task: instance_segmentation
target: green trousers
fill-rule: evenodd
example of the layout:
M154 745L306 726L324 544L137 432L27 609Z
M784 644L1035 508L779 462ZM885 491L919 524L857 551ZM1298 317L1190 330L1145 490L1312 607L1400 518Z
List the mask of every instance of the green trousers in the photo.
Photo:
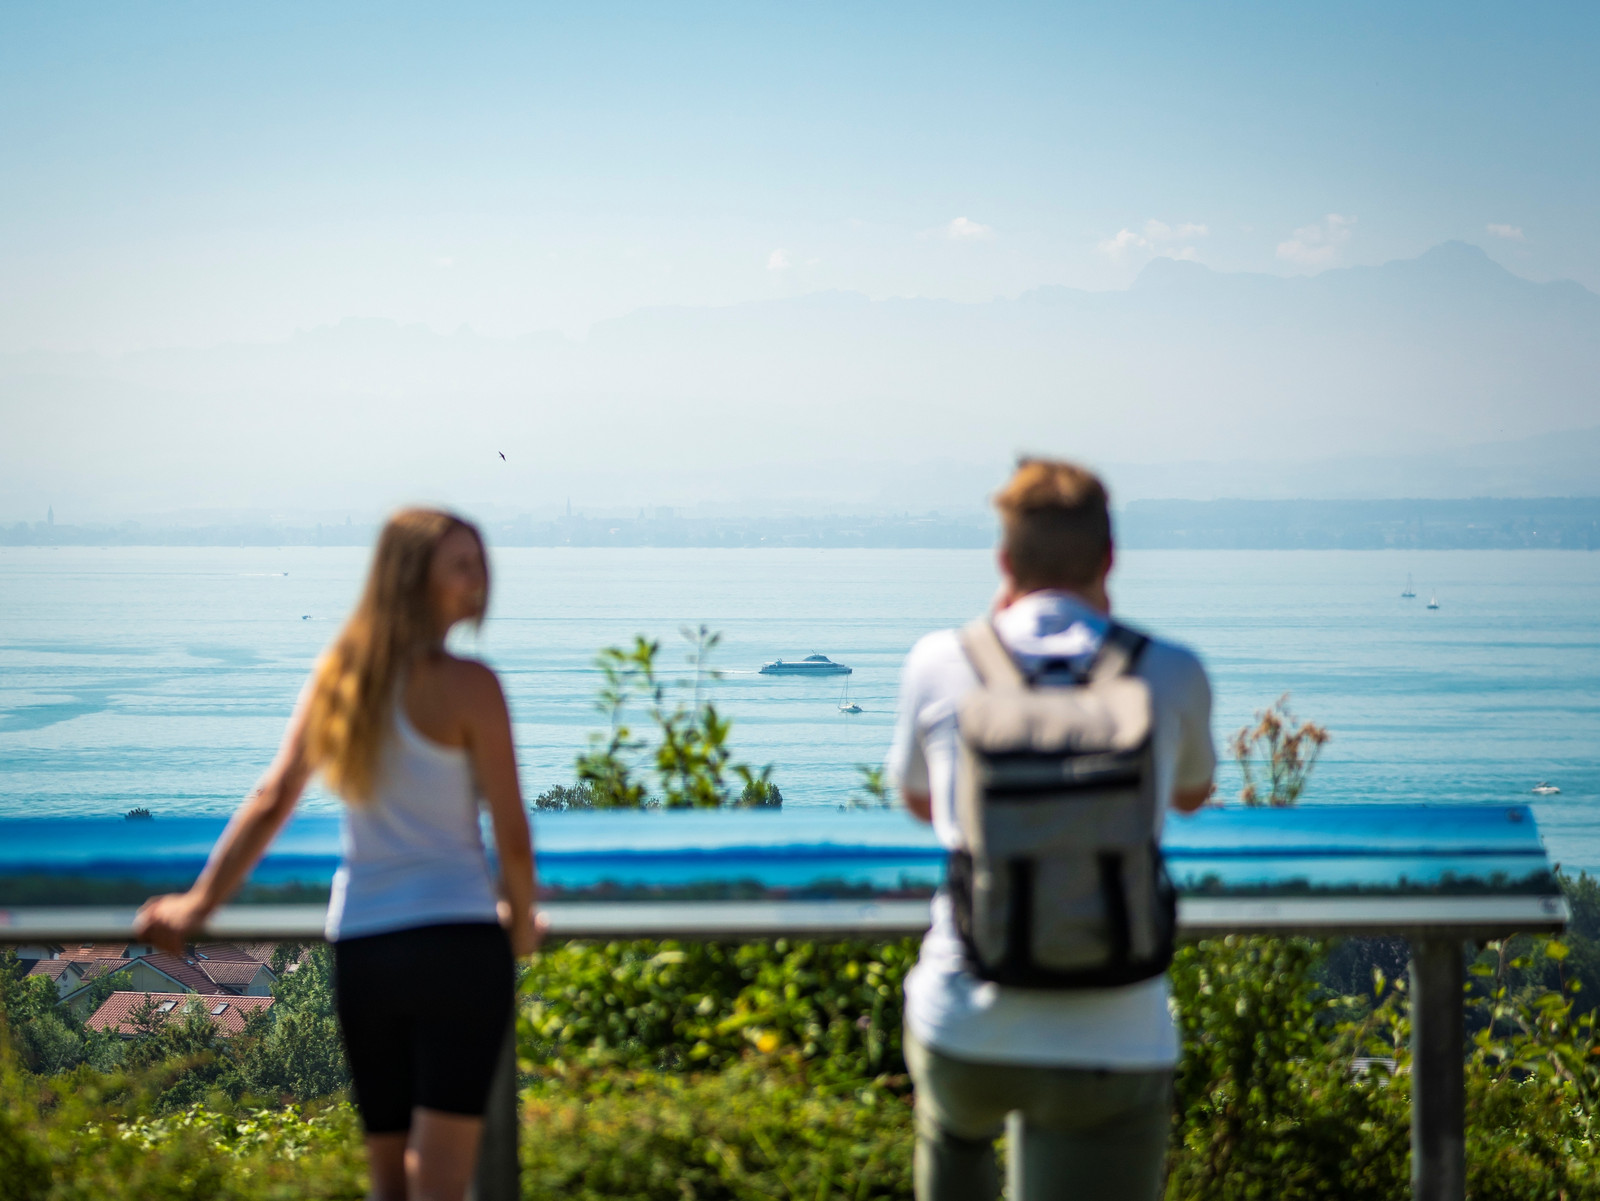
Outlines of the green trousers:
M907 1030L903 1043L915 1089L916 1142L914 1168L916 1201L994 1201L1000 1194L994 1142L1005 1128L1008 1140L1007 1194L1009 1201L1160 1201L1171 1120L1173 1072L1169 1071L1118 1071L974 1062L955 1058L919 1044Z

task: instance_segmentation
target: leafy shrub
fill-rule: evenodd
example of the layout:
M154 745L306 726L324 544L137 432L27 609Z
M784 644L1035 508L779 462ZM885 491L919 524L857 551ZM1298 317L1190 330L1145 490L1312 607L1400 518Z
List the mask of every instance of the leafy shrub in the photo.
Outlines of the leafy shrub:
M336 1106L318 1113L308 1114L295 1104L276 1109L256 1108L236 1112L216 1111L198 1103L175 1113L157 1117L142 1117L116 1123L115 1138L147 1151L158 1150L190 1132L202 1135L213 1153L237 1160L262 1155L293 1161L306 1158L320 1152L340 1149L350 1137L352 1112L347 1106Z
M1492 944L1472 967L1473 986L1469 1012L1476 1017L1467 1077L1469 1181L1474 1184L1474 1197L1600 1198L1600 1032L1595 1011L1579 1004L1583 982L1564 974L1571 950L1566 939L1543 938L1513 940L1524 945L1520 955L1509 944ZM1557 988L1545 988L1539 981L1553 978ZM1572 937L1583 937L1576 921Z
M293 972L283 971L273 989L274 1006L253 1017L246 1030L239 1071L241 1085L246 1092L263 1097L307 1101L332 1095L349 1085L349 1072L335 1014L332 956L330 948L318 943L304 953Z
M911 1103L892 1090L869 1084L850 1089L819 1088L796 1057L747 1060L719 1073L700 1075L648 1072L577 1075L562 1083L536 1086L524 1099L524 1196L562 1197L572 1201L664 1201L775 1198L910 1198Z
M47 978L27 975L29 963L19 960L11 947L0 949L0 1015L4 1015L11 1030L11 1046L21 1065L31 1071L48 1075L68 1071L86 1062L104 1071L120 1062L122 1048L113 1036L84 1029L81 1013L92 1013L92 1008L79 1012L59 1005L56 984ZM116 987L113 979L99 982L89 991L96 1005Z
M721 1089L751 1090L762 1079L780 1092L802 1077L815 1096L834 1099L863 1086L892 1097L906 1089L899 1043L901 987L916 948L908 940L889 944L754 943L737 946L637 942L567 946L546 954L525 977L520 1057L539 1078L533 1089L539 1180L584 1196L649 1197L673 1195L662 1182L676 1170L699 1197L791 1195L703 1165L709 1140L755 1139L765 1111L716 1111ZM1182 947L1172 973L1184 1044L1170 1163L1168 1198L1228 1201L1404 1198L1409 1196L1410 1063L1406 981L1378 973L1362 996L1334 994L1319 979L1329 946L1312 940L1232 937ZM1491 971L1473 1002L1480 1033L1465 1054L1469 1101L1469 1178L1473 1198L1543 1197L1600 1201L1594 1122L1600 1106L1600 1063L1593 1020L1577 1011L1572 994L1498 982ZM1566 956L1564 944L1542 941L1537 955L1506 960L1502 979L1528 980ZM903 1139L909 1147L910 1129L883 1125L874 1137ZM760 1163L773 1165L791 1154L775 1141ZM742 1133L720 1123L750 1123Z
M1320 946L1307 940L1228 938L1184 949L1173 977L1186 1039L1168 1197L1402 1199L1409 1196L1410 1032L1407 982L1376 975L1368 997L1334 997L1316 983ZM1475 967L1467 1017L1477 1030L1465 1055L1468 1195L1476 1201L1547 1198L1553 1201L1600 1201L1600 1044L1595 1015L1578 1007L1575 980L1554 991L1528 981L1562 964L1570 952L1563 941L1528 938L1528 954L1506 957L1494 945ZM1357 1056L1367 1061L1367 1071L1355 1071Z
M692 670L688 679L664 680L658 666L660 643L637 635L631 647L605 647L595 660L603 678L595 705L607 718L609 730L590 734L590 746L576 761L577 785L549 788L536 799L535 808L715 808L729 805L772 809L782 805L782 792L771 782L771 765L759 770L733 761L728 739L732 725L703 694L706 682L720 677L707 663L722 636L703 625L679 631L691 648L686 658ZM635 704L643 704L657 735L654 747L629 724L628 714ZM690 688L690 703L669 704L667 697L672 686ZM660 795L650 794L645 773L653 774ZM737 793L731 791L730 774L741 783Z
M223 1105L196 1104L162 1117L153 1112L162 1083L124 1075L102 1076L86 1068L44 1081L20 1070L8 1048L0 1043L0 1201L287 1201L291 1198L361 1198L365 1193L365 1169L355 1116L346 1104L310 1111L298 1109L231 1111Z
M1181 948L1171 976L1184 1038L1168 1195L1250 1201L1390 1198L1408 1195L1409 1092L1381 1068L1360 1075L1351 1070L1356 1055L1396 1057L1391 1009L1363 1014L1360 1003L1328 994L1316 983L1315 970L1326 948L1313 940L1228 937Z
M519 1026L519 1055L530 1068L558 1072L577 1066L704 1070L725 1067L752 1050L764 1054L788 1049L810 1064L814 1079L859 1080L902 1075L901 1000L904 976L916 959L916 939L886 943L765 941L738 944L653 942L568 945L545 952L526 970L519 987L527 1000Z

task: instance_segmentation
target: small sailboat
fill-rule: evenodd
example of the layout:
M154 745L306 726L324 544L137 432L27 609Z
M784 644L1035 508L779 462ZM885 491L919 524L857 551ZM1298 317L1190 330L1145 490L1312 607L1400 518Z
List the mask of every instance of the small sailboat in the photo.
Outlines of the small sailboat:
M847 680L838 707L839 712L846 714L858 714L863 712L861 706L850 699L849 692L849 684Z
M1541 781L1530 790L1535 794L1540 795L1555 795L1560 794L1560 788L1546 781Z
M1403 598L1415 598L1416 595L1411 574L1408 573L1405 587L1400 596Z
M1426 607L1430 610L1438 610L1440 606L1436 595L1432 595Z

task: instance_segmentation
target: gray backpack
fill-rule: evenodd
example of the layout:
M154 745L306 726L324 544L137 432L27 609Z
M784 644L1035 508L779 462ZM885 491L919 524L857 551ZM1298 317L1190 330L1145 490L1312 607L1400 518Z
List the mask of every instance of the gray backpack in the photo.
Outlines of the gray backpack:
M1039 683L1024 674L987 620L979 619L962 630L961 643L981 682L959 706L960 754L956 787L956 816L968 850L951 854L947 884L971 968L979 977L1012 986L1063 989L1120 985L1160 975L1172 961L1176 899L1158 845L1151 696L1144 681L1130 674L1149 639L1114 622L1090 667L1065 685ZM1038 675L1057 675L1059 665L1047 663Z

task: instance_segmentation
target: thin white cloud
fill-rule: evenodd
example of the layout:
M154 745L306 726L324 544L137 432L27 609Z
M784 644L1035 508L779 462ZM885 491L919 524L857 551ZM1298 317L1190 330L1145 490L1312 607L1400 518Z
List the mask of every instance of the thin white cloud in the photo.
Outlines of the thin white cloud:
M1146 238L1124 227L1115 236L1100 241L1100 250L1114 258L1119 258L1130 249L1139 248L1148 248L1151 244Z
M768 271L781 271L789 269L792 265L787 252L782 249L774 249L768 257L767 266Z
M1349 241L1351 235L1350 228L1358 219L1330 212L1322 221L1296 229L1291 238L1278 244L1276 252L1278 258L1297 265L1310 267L1324 266L1332 262L1340 246Z
M1508 224L1491 223L1486 226L1487 232L1497 237L1519 241L1525 240L1524 230L1520 227Z
M958 216L943 227L944 236L952 240L975 241L993 240L996 236L995 228L971 220L964 216Z
M1099 242L1100 251L1115 259L1119 259L1130 251L1137 250L1146 252L1155 257L1168 257L1198 262L1197 248L1193 244L1177 246L1173 243L1188 242L1192 239L1207 236L1210 230L1204 223L1184 222L1175 226L1153 218L1146 221L1140 233L1124 227L1115 235Z
M448 269L453 267L457 259L453 256L440 256L435 259L435 265L443 269Z

